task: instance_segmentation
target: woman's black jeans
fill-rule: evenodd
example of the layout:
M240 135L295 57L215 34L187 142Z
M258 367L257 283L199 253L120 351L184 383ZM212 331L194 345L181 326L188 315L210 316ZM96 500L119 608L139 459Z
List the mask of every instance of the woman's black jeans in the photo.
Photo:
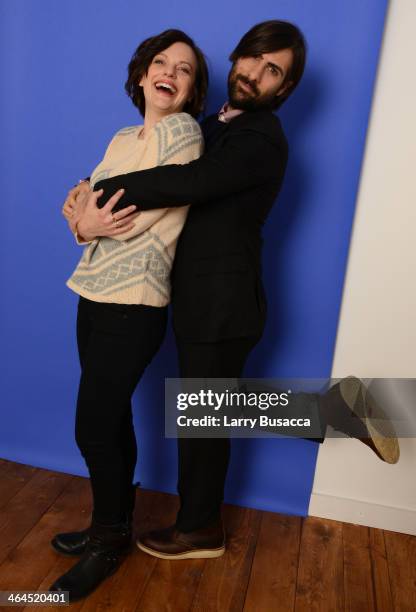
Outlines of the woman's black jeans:
M76 415L76 441L88 467L91 481L94 508L93 516L96 521L105 524L113 524L123 521L132 514L134 504L133 478L137 457L137 448L132 416L131 397L145 369L159 349L165 335L167 318L167 307L156 307L144 305L125 305L94 302L81 297L78 304L77 335L81 372Z

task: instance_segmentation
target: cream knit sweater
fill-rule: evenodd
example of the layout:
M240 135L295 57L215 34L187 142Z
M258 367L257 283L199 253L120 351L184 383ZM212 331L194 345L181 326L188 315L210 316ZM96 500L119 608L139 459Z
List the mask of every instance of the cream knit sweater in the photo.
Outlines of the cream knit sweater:
M86 246L82 258L67 284L76 293L93 301L126 304L144 304L162 307L170 302L170 274L178 238L186 219L189 206L142 211L135 220L133 229L113 238L102 237L94 240ZM127 127L116 133L109 145L102 161L95 169L91 176L91 185L102 179L121 174L167 164L185 164L199 157L203 148L203 137L198 123L187 113L179 113L166 117L155 125L144 140L138 138L142 126Z

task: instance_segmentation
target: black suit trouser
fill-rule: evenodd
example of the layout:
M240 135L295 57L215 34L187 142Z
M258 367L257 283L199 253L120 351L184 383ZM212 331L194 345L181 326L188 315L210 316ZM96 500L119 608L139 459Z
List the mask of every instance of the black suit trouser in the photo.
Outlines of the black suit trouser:
M178 529L186 533L206 526L219 518L224 494L224 487L230 455L230 438L178 438L178 491L180 498L180 508L176 523ZM177 338L177 344L181 378L238 378L242 376L244 366L250 352L259 340L259 336L248 338L236 338L213 343L192 343L184 342Z

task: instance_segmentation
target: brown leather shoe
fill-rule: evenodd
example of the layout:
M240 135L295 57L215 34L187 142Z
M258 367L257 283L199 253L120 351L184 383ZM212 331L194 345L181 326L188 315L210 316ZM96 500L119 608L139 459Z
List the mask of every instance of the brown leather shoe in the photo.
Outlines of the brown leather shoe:
M136 543L139 549L153 556L160 558L173 560L199 558L214 558L222 556L225 551L225 542L224 531L222 521L219 521L207 527L201 529L186 533L178 531L175 525L169 527L165 529L148 532L142 535L137 539Z
M375 400L369 390L359 378L351 376L343 379L331 388L327 394L329 400L333 403L334 409L339 408L339 400L343 401L351 411L352 415L358 418L364 426L364 435L353 435L367 446L382 460L393 465L398 462L400 455L400 450L398 440L393 425L381 407ZM343 427L339 428L344 431ZM348 431L345 432L350 435Z

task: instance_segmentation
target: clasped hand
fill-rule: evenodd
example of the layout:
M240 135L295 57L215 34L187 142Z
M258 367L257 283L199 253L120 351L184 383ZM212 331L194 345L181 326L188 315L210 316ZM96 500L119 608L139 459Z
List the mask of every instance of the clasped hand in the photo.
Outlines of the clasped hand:
M94 240L94 238L103 236L110 237L120 235L130 230L134 227L134 221L140 213L136 211L136 206L132 205L113 214L112 210L124 193L123 189L116 192L100 210L97 205L98 198L103 194L103 190L95 191L91 190L88 182L82 182L69 191L68 195L63 207L62 212L64 216L67 220L70 228L73 233L77 232L79 237L86 241Z

